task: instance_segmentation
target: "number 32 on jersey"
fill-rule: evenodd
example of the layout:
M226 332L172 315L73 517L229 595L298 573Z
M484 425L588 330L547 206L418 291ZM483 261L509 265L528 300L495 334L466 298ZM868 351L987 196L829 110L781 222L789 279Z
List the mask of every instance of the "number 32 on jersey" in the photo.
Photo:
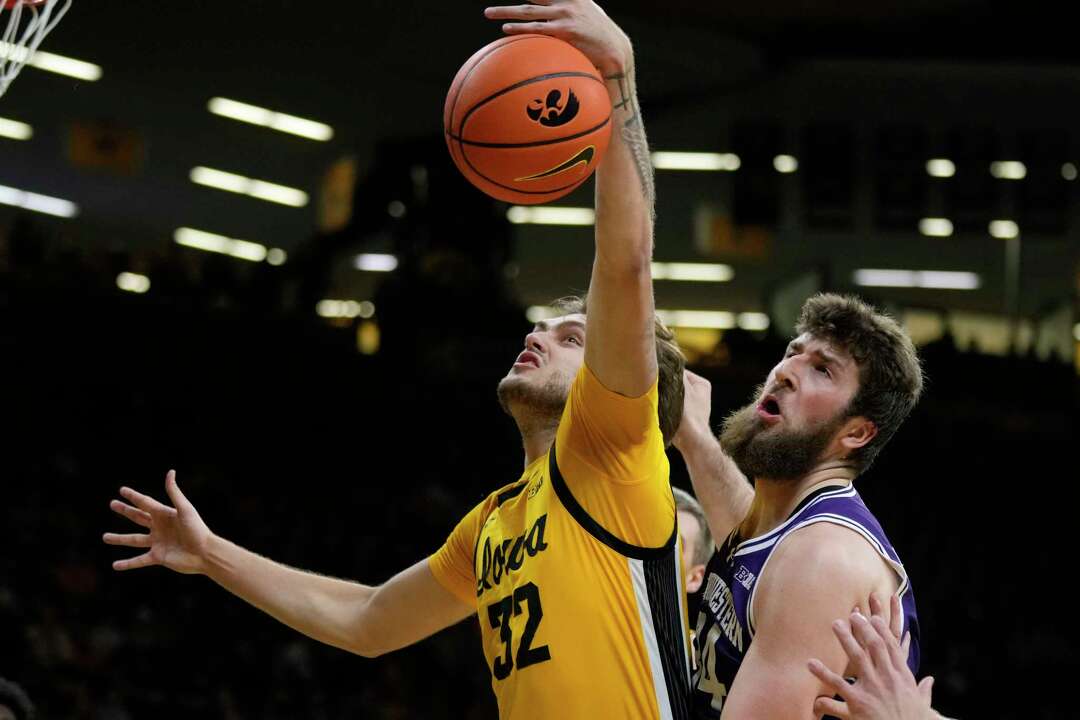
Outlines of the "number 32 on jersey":
M487 616L493 630L498 630L504 649L503 655L495 659L492 670L493 676L498 680L505 680L515 668L520 670L532 665L550 660L551 656L548 646L533 647L532 645L543 615L539 589L534 583L530 582L514 589L513 593L487 606ZM526 615L524 627L519 638L515 638L511 624L511 618Z

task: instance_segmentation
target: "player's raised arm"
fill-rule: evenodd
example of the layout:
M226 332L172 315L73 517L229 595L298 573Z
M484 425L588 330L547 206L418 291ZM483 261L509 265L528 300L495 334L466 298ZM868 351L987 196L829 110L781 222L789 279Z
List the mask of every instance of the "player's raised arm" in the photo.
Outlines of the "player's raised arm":
M177 485L173 470L166 477L166 490L173 507L125 487L119 492L128 502L112 500L111 509L146 529L146 533L128 534L105 533L106 544L145 549L144 554L114 562L115 570L128 570L159 565L184 574L204 574L230 592L296 630L322 642L369 658L412 644L467 617L475 611L437 583L426 559L407 569L381 585L373 587L294 569L246 550L212 533Z
M719 546L745 516L753 500L752 486L733 460L724 452L710 424L711 402L711 382L689 370L684 372L685 392L682 419L672 442L684 458L696 496L705 514L713 540Z
M646 393L657 377L651 268L653 237L654 187L651 160L636 94L633 50L627 35L591 0L540 0L534 4L488 8L487 18L509 21L503 27L507 33L540 33L566 40L583 52L604 76L613 105L611 145L597 170L596 201L596 249L588 300L585 362L605 387L624 396L637 397Z

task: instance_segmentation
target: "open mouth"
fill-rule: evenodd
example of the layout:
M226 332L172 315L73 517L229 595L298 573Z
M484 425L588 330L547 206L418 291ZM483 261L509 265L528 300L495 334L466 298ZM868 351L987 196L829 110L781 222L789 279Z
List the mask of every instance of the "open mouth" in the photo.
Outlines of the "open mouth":
M770 419L776 419L780 417L781 411L778 401L774 396L768 394L761 402L758 407L759 414L763 415Z
M538 368L540 365L540 360L538 355L530 351L523 351L515 361L515 365L525 365Z

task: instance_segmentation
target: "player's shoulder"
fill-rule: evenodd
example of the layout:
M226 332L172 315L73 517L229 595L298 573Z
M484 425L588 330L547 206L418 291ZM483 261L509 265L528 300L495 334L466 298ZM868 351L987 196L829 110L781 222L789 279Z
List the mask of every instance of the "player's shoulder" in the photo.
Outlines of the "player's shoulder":
M868 570L876 571L880 563L880 559L874 550L858 532L844 525L823 521L818 521L793 530L786 534L773 552L770 559L771 579L784 582L812 585L827 577L830 582L842 582L846 579L857 579L865 576Z

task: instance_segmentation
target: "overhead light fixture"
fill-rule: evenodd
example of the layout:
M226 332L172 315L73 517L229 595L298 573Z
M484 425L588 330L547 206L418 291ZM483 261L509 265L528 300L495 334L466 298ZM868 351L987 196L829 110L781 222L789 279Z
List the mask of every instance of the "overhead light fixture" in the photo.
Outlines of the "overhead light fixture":
M239 194L244 194L258 199L294 207L304 207L308 202L308 194L301 190L211 168L199 166L192 169L190 173L190 180L197 184Z
M1017 180L1025 178L1027 173L1026 165L1019 161L994 161L989 168L991 173L996 179Z
M728 282L735 276L733 270L730 265L709 263L659 262L652 262L652 276L654 280L713 282Z
M1061 170L1062 176L1065 180L1070 181L1076 180L1078 176L1078 170L1076 165L1071 162L1067 162L1062 165Z
M371 253L357 255L354 260L354 267L358 270L373 272L390 272L394 270L398 267L398 261L397 257L391 254L380 254Z
M658 309L655 314L663 323L669 327L730 329L735 327L737 322L735 313L724 311L682 310L664 310Z
M729 153L683 152L657 151L652 153L652 162L655 169L660 170L709 171L737 171L741 166L741 161L737 154Z
M174 239L177 244L196 249L224 254L237 258L255 262L260 262L266 259L268 254L266 247L260 244L231 238L217 234L185 227L181 227L174 232Z
M737 324L742 329L750 331L760 331L767 330L770 325L770 320L768 315L764 313L749 312L739 313L737 320Z
M150 280L147 276L140 274L128 272L121 272L116 279L117 287L121 290L138 294L146 293L150 287Z
M580 207L534 206L511 206L507 212L507 219L513 224L557 225L568 226L590 226L595 224L595 211L591 208Z
M955 164L951 160L943 158L935 158L927 161L926 166L926 171L930 176L938 178L950 178L954 176L956 171Z
M316 311L319 316L326 318L354 318L359 317L365 319L373 317L375 312L375 305L369 301L363 301L326 299L319 302L316 307Z
M922 270L865 269L859 269L853 274L855 284L866 287L885 287L966 290L974 290L980 286L980 278L976 273L964 272Z
M785 154L781 154L774 157L773 164L776 171L783 174L788 174L796 172L799 166L797 159L793 156Z
M70 201L0 185L0 203L32 211L64 218L74 217L78 212L78 207Z
M11 59L17 62L23 62L27 65L45 71L87 81L98 81L102 76L102 68L95 64L80 60L39 50L31 53L25 48L0 41L0 57Z
M1012 239L1019 236L1019 228L1017 222L1010 220L994 220L989 223L989 232L992 237L1000 239Z
M318 141L328 141L333 137L334 131L329 125L314 121L225 98L215 97L208 102L208 109L213 114Z
M33 135L33 131L31 126L25 123L5 118L0 117L0 137L3 137L16 140L29 140Z
M273 248L268 250L266 258L267 263L273 266L279 266L284 264L287 258L287 253L283 250L279 248Z
M919 223L919 230L922 235L930 237L950 237L953 233L953 224L949 219L943 218L922 218Z

